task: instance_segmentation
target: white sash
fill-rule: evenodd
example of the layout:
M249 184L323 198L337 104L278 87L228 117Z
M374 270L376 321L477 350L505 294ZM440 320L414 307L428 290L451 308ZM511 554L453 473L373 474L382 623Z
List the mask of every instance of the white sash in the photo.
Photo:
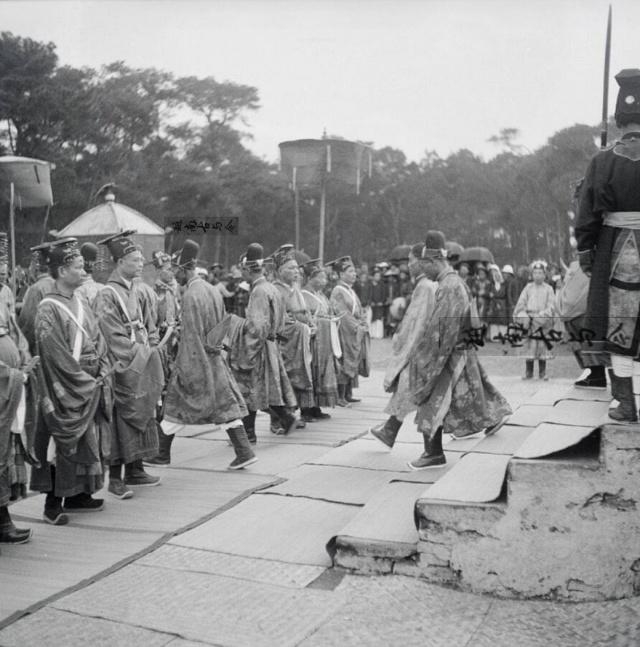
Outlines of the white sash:
M355 315L356 309L356 305L355 292L351 289L338 284L336 287L341 289L347 294L348 294L352 301L352 304L351 313L354 317Z
M135 333L132 320L129 314L125 304L121 296L117 290L112 285L108 284L104 286L106 289L110 289L116 296L122 311L126 318L130 326L130 340L135 343L136 340Z
M90 341L90 336L83 326L84 316L84 310L80 301L77 296L74 295L74 299L78 305L79 313L77 318L70 309L63 303L56 299L49 297L43 298L40 303L50 303L54 304L66 313L76 325L77 329L74 341L72 353L73 358L77 361L79 361L82 347L82 337L83 333Z

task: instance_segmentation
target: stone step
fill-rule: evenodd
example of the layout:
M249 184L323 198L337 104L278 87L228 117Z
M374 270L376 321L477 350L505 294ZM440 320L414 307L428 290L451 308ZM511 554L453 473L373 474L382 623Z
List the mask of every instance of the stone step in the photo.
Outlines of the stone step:
M418 536L413 518L413 509L416 498L425 491L424 483L393 481L382 487L338 534L331 538L327 545L327 550L332 558L334 565L355 570L361 573L386 573L397 572L398 564L408 562L409 566L415 561Z

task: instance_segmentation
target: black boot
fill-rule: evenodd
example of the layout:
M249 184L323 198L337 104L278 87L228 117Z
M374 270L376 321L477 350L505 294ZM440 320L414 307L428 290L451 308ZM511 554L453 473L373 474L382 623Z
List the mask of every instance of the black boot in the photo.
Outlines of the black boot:
M249 414L242 419L243 423L249 443L255 445L257 442L257 438L255 432L255 427L256 411L250 411Z
M613 374L613 383L612 392L615 388L616 393L615 397L619 403L618 407L610 408L608 412L609 417L614 420L620 422L637 422L638 418L633 390L633 377L620 377Z
M297 422L296 416L289 412L285 406L272 406L271 409L276 415L280 424L280 429L277 433L277 435L286 435L296 428Z
M391 415L386 422L381 426L371 428L370 432L373 436L387 447L389 448L393 448L397 435L403 422Z
M549 379L546 375L546 360L539 360L539 379L546 381Z
M20 544L28 542L31 536L31 529L18 529L13 523L7 506L0 506L0 543L16 544Z
M421 470L431 468L439 467L447 463L442 447L442 437L443 427L439 426L435 432L430 435L424 434L424 452L418 459L408 462L408 466L413 470Z
M337 406L342 407L348 407L349 405L346 399L346 384L338 384L338 397Z
M319 406L317 406L312 408L312 413L313 417L317 419L317 420L330 419L331 415L327 413L323 412Z
M357 403L362 401L353 397L352 389L352 385L349 383L350 384L346 385L345 392L345 400L349 403Z
M529 379L533 379L534 361L532 360L527 359L526 361L525 359L525 374L523 378L523 379L527 380Z
M313 408L309 407L301 408L301 418L305 423L309 423L316 422L318 419L314 417L313 412Z
M109 481L108 492L117 498L123 500L131 498L133 495L133 491L126 486L122 477L122 464L109 465Z
M171 460L171 446L174 439L174 434L168 435L164 433L160 423L156 423L157 429L159 449L157 456L144 460L143 464L155 466L166 466L170 464Z
M153 476L147 473L144 469L142 459L138 459L130 463L125 465L125 486L157 486L160 482L160 477Z
M594 366L589 368L590 372L585 378L577 381L573 384L578 388L601 389L606 389L607 383L605 372L605 368L602 366Z
M73 496L65 498L63 510L67 513L77 513L99 511L103 509L104 505L104 499L98 498L94 498L88 493L83 492Z
M233 470L241 469L256 462L257 458L254 453L249 443L244 426L238 426L226 430L235 452L236 458L229 464L228 469Z
M66 525L68 522L68 516L63 511L62 504L63 498L55 496L56 469L54 465L50 465L51 483L51 488L50 492L46 493L45 504L43 516L44 521L53 525Z
M614 373L612 368L608 368L607 371L611 387L611 394L613 398L617 400L617 386L616 377Z

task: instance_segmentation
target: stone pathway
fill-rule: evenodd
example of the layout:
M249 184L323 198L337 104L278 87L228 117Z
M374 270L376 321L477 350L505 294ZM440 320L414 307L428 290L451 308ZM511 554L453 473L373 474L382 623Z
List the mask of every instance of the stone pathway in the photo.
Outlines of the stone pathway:
M13 507L14 517L35 530L29 545L2 547L0 567L0 646L7 647L40 644L50 646L150 645L184 647L199 645L250 646L403 646L492 647L640 645L640 599L580 604L508 601L458 592L403 575L362 577L331 568L325 545L392 481L410 497L425 484L403 468L403 460L419 452L418 438L407 423L401 439L401 455L391 469L382 464L350 465L358 459L354 448L375 442L362 437L368 426L384 419L385 396L380 389L382 373L378 372L361 384L362 402L349 409L336 409L330 422L312 424L286 438L269 435L267 416L258 416L259 463L239 474L224 471L232 453L221 430L185 427L178 434L172 468L162 470L163 486L139 491L132 500L123 502L108 498L105 512L73 517L70 526L57 528L39 522L44 497L33 497ZM568 389L569 380L524 383L510 375L493 379L514 405L536 398L540 405L549 404L554 391ZM349 450L344 461L339 446Z

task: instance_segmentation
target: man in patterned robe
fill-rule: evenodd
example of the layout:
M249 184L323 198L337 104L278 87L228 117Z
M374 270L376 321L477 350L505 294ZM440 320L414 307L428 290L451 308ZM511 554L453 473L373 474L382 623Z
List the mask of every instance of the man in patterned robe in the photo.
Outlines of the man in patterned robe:
M86 277L82 283L74 293L85 300L92 308L97 294L103 286L103 284L95 281L93 278L93 273L98 254L98 248L94 243L86 242L80 248L80 252L84 260L84 268Z
M620 86L615 112L616 123L622 130L622 137L613 147L599 152L590 162L580 194L579 208L575 230L580 266L587 275L591 276L585 325L595 336L587 347L587 356L592 355L594 349L610 354L612 370L612 394L620 405L609 410L609 417L620 422L636 422L638 418L633 389L633 364L640 356L640 91L640 69L621 70L616 79Z
M26 468L24 464L25 451L23 442L21 437L24 431L24 416L20 414L24 409L24 401L25 383L30 377L29 373L33 365L30 361L27 342L16 324L15 313L11 308L12 301L2 300L0 304L0 543L9 543L18 544L27 542L31 536L31 529L19 529L13 524L8 507L10 502L26 495ZM6 266L8 261L8 246L7 235L0 231L0 265Z
M415 352L417 342L423 337L434 309L437 284L425 275L425 265L421 258L424 245L421 243L413 246L409 256L408 269L415 281L415 285L409 305L392 342L392 356L388 363L384 380L384 390L393 394L385 410L389 417L383 425L371 429L371 434L386 446L392 448L405 417L416 409L410 388L409 367L411 358Z
M255 419L257 411L264 410L273 414L280 424L275 432L287 434L296 426L297 419L288 409L296 407L296 399L283 362L278 340L282 338L286 317L285 304L277 288L267 281L263 268L265 262L262 246L253 242L242 257L240 263L245 279L252 285L244 324L236 326L230 337L230 364L248 408L248 414L243 420L250 442L255 443Z
M316 330L311 342L314 395L316 404L311 413L314 419L323 419L330 418L330 414L322 412L321 406L335 407L338 397L336 368L337 360L341 355L337 326L337 321L324 291L327 284L327 273L317 259L306 262L303 266L307 282L302 292L306 306Z
M285 338L280 347L288 377L294 390L303 423L316 421L311 412L315 405L311 366L311 339L315 332L315 327L298 284L299 270L293 245L288 244L280 247L273 255L277 276L273 284L279 290L286 308L285 324L281 334Z
M419 458L408 463L411 469L418 470L445 465L446 460L442 447L442 433L451 433L458 438L481 432L495 433L512 411L507 401L489 381L479 361L471 340L471 297L468 287L447 261L444 235L438 231L428 231L422 257L425 275L438 283L432 316L417 342L409 363L409 385L417 408L416 423L424 438L424 452Z
M43 424L38 427L35 448L40 467L32 469L31 488L46 493L43 520L54 525L63 525L69 521L64 512L84 512L102 510L104 500L90 496L103 487L103 461L109 450L110 385L106 382L109 368L105 345L94 317L86 302L73 294L85 278L84 263L75 238L53 241L48 252L49 269L55 282L54 289L39 302L35 325L36 339L41 361L40 382L40 405Z
M352 288L357 276L355 267L350 257L346 256L330 263L338 275L338 282L331 292L330 303L336 315L340 317L339 333L342 356L339 364L338 381L338 406L347 406L352 402L360 402L352 396L352 389L358 387L358 376L367 377L369 373L368 364L369 333L366 315L355 292Z
M116 265L105 286L97 295L94 306L101 331L105 339L111 361L114 365L114 397L115 403L112 428L110 461L109 492L119 499L129 498L134 495L128 486L151 486L159 484L159 478L146 473L141 460L157 455L158 447L155 412L164 384L162 365L157 348L151 347L134 279L141 276L144 262L141 250L129 237L135 231L126 231L103 240L98 243L107 245ZM121 474L123 463L125 467L124 482Z
M248 413L244 400L225 358L223 340L226 335L226 315L222 296L219 291L196 272L196 262L200 247L192 240L186 240L179 260L178 281L186 286L182 301L182 332L174 369L167 391L165 409L165 418L168 423L224 425L237 456L228 467L233 470L244 468L257 460L250 446L242 420Z
M35 321L38 305L42 298L51 291L54 287L55 282L49 272L47 261L47 253L50 243L44 243L31 248L32 255L32 264L36 273L36 282L29 286L25 293L22 305L18 319L18 324L29 345L29 350L32 355L38 354L35 347Z

